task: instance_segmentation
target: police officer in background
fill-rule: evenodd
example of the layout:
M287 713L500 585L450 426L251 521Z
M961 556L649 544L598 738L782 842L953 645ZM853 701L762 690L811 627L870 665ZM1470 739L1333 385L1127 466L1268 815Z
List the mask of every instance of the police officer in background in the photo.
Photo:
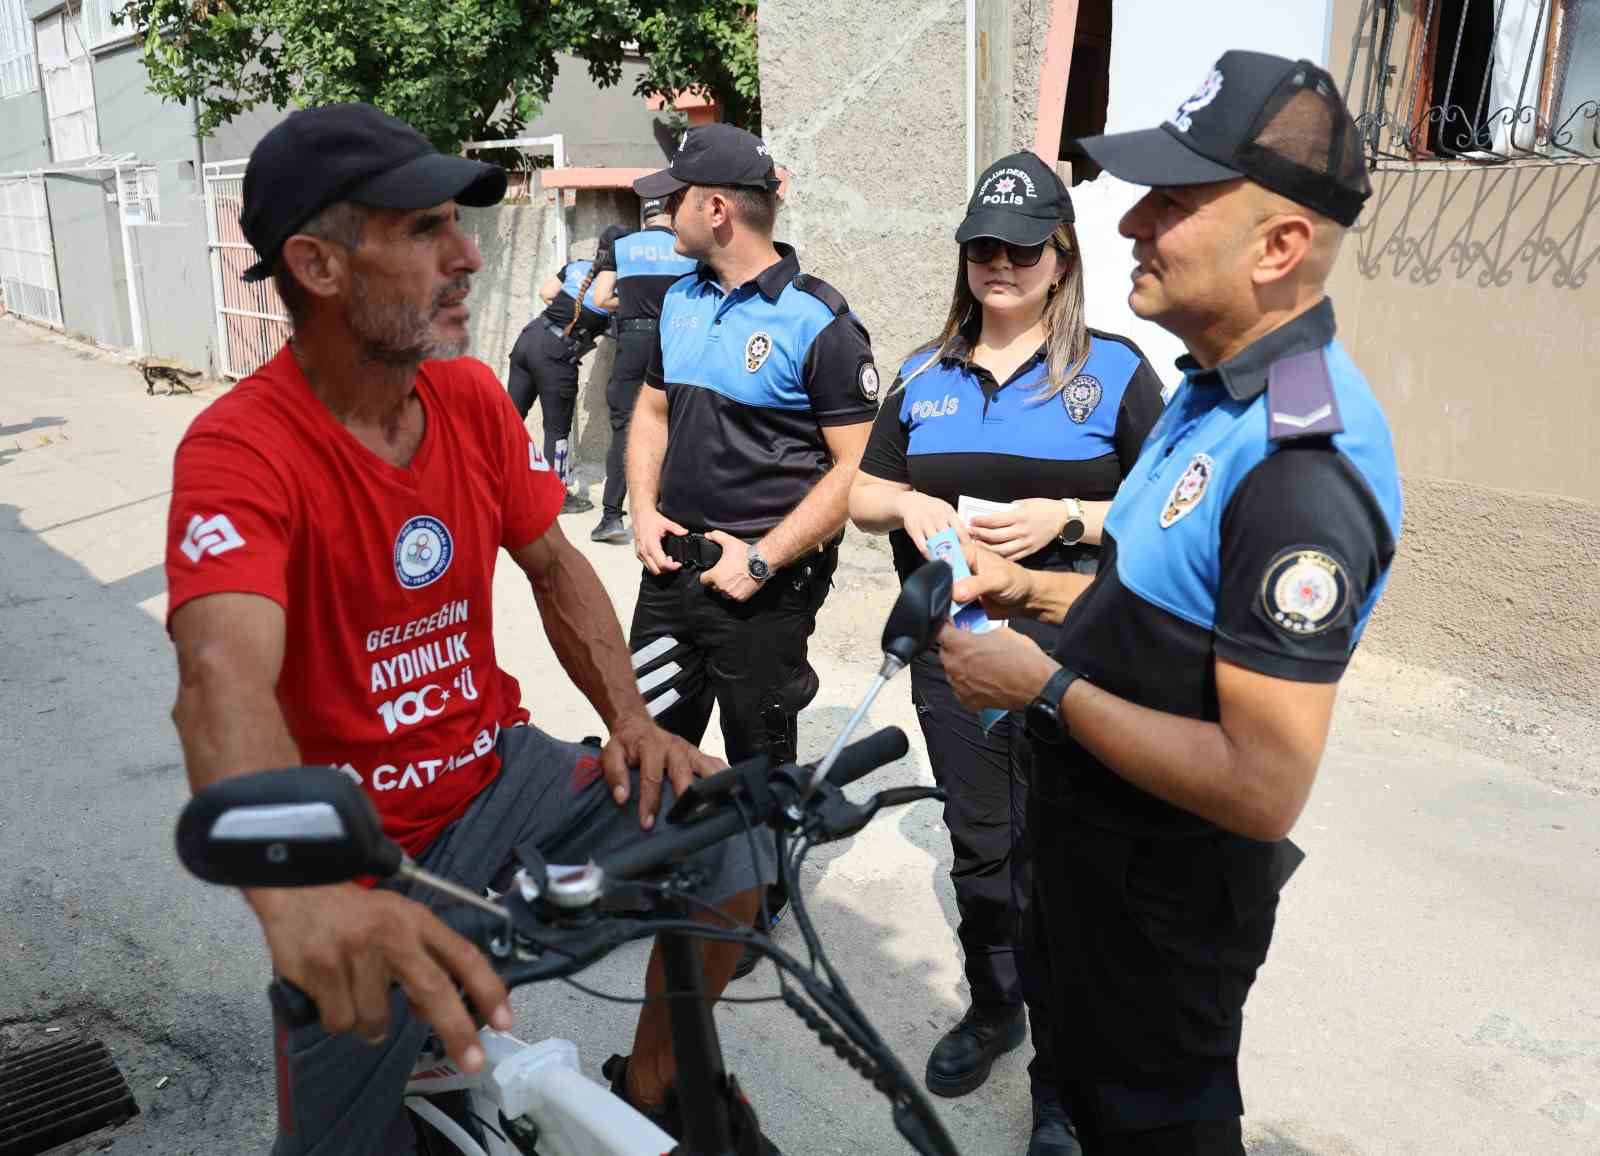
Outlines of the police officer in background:
M625 455L630 421L654 348L663 299L674 280L696 269L696 262L678 253L665 198L646 198L641 207L642 229L616 238L595 280L597 299L614 310L617 350L606 395L612 437L607 452L601 521L591 533L591 541L621 544L633 538L623 521L623 503L627 490Z
M1151 189L1121 221L1136 260L1129 306L1185 341L1184 379L1117 495L1105 523L1097 576L1038 572L978 549L973 579L956 584L957 599L982 598L991 615L1063 621L1053 656L1015 631L941 634L943 665L963 703L1024 711L1034 753L1029 830L1061 1089L1087 1155L1243 1154L1237 1062L1245 997L1269 947L1280 890L1302 856L1286 837L1305 804L1322 754L1340 677L1386 581L1400 527L1400 488L1387 419L1339 341L1324 285L1343 238L1370 193L1358 131L1330 76L1312 63L1238 51L1225 54L1194 95L1160 129L1087 139L1081 147L1110 174Z
M796 758L796 717L818 689L806 648L836 567L849 490L874 420L879 383L867 332L832 286L802 272L792 247L773 242L778 182L766 145L755 135L727 124L690 128L668 168L634 182L642 198L666 197L678 252L699 262L695 272L672 283L662 303L658 336L628 434L627 471L637 555L645 567L629 641L651 714L668 730L694 742L704 733L714 701L719 707L726 757L732 762L763 753L782 761Z
M570 436L578 392L581 363L610 325L611 316L598 291L599 270L609 263L612 243L625 232L621 226L610 226L601 234L596 260L571 260L542 284L538 291L547 308L523 329L513 347L506 388L521 415L525 418L537 398L542 412L544 453L568 489L562 513L581 513L592 509L592 502L580 492L571 491Z

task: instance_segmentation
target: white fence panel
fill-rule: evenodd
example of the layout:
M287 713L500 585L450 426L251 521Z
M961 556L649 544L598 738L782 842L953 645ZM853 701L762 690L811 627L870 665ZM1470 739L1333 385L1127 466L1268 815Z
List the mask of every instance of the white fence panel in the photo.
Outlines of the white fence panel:
M206 163L204 175L208 230L217 325L219 370L225 377L244 378L275 355L291 334L288 313L271 280L254 283L243 282L240 275L258 259L254 249L245 239L240 223L244 160Z
M44 180L39 174L0 179L0 284L4 290L6 309L25 317L58 328L63 328L61 301Z

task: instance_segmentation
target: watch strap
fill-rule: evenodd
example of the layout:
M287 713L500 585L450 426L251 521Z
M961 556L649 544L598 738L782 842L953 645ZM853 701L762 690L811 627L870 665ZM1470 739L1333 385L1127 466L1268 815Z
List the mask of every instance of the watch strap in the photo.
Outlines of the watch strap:
M1039 733L1037 728L1029 728L1035 737L1056 742L1064 740L1068 735L1068 726L1060 705L1070 685L1082 677L1076 672L1062 665L1049 679L1036 697L1028 712L1030 720L1036 715L1047 714L1054 722L1057 733L1054 737Z

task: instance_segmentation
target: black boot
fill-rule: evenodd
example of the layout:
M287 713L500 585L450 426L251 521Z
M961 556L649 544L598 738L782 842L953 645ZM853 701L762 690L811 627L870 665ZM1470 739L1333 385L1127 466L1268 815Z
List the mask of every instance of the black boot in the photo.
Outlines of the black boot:
M1069 1117L1059 1102L1054 1100L1046 1102L1035 1101L1033 1108L1033 1127L1026 1156L1082 1156L1082 1149L1078 1142Z
M959 1023L942 1037L930 1054L925 1075L925 1085L933 1094L949 1097L965 1095L982 1085L988 1077L994 1060L997 1056L1020 1045L1027 1035L1023 1008L984 1009L974 1005Z

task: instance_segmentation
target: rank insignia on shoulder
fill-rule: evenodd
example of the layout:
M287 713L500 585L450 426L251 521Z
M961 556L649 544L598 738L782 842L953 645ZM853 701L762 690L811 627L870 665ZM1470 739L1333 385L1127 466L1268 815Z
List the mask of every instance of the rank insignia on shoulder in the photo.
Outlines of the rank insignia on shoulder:
M1341 564L1329 554L1312 548L1294 547L1280 552L1267 567L1261 586L1262 609L1273 624L1288 634L1302 637L1318 634L1341 619L1349 597L1348 579Z
M748 372L753 373L757 372L766 361L772 350L772 341L770 335L763 331L757 331L750 336L745 349L745 367Z
M1160 526L1164 529L1169 528L1193 510L1203 497L1214 474L1215 464L1211 457L1203 453L1195 455L1173 487L1160 515Z
M1098 406L1103 396L1103 388L1098 379L1091 375L1083 374L1074 378L1062 393L1063 402L1070 418L1073 422L1080 425L1086 422Z

